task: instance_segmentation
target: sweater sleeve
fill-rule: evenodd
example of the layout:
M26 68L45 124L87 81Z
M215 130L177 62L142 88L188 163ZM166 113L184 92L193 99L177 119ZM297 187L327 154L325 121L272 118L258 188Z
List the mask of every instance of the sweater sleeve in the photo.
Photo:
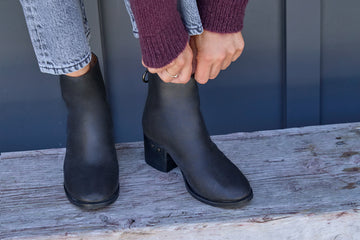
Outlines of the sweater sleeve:
M138 27L140 44L143 60L148 67L159 68L168 64L173 60L184 50L188 40L188 34L182 22L181 17L177 9L177 0L130 0L130 4Z
M238 32L242 30L243 26L243 21L246 7L248 0L197 0L200 15L204 29L214 32L223 33L229 33Z

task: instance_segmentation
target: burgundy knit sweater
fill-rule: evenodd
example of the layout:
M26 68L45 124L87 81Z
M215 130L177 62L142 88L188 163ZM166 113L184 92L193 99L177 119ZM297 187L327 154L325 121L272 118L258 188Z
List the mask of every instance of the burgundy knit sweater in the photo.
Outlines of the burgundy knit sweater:
M168 64L178 56L184 49L189 37L187 32L182 22L181 17L177 9L177 0L130 0L131 6L139 32L139 37L143 60L148 67L159 68ZM197 0L198 7L202 23L205 30L221 33L231 33L241 31L243 25L243 21L245 9L248 0Z

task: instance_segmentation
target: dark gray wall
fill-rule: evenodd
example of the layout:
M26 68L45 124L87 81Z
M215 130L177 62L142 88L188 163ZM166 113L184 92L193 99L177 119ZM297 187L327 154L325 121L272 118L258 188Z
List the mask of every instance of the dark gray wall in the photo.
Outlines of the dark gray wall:
M345 0L340 3L334 0L310 0L296 1L274 0L249 0L243 33L246 44L245 50L241 58L216 79L200 87L202 110L211 134L221 134L240 131L248 131L339 122L360 121L360 72L359 68L360 46L359 14L360 2L355 0ZM0 152L58 147L63 147L65 143L66 111L61 98L57 77L45 74L39 72L19 3L13 0L1 0L0 5L0 74ZM140 80L144 69L141 65L138 41L133 38L129 19L122 0L110 0L104 1L86 0L87 13L92 29L92 47L102 62L114 118L116 142L133 141L142 140L141 117L147 86Z
M326 124L340 122L360 121L360 2L357 0L346 0L341 2L333 0L322 1L322 9L321 50L321 107L322 124Z

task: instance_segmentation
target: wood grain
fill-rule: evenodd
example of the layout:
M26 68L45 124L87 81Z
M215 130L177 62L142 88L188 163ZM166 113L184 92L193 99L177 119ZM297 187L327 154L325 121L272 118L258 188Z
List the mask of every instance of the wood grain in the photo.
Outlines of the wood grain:
M360 217L359 213L360 195L360 123L342 124L245 133L237 133L212 137L219 147L244 173L250 181L254 191L254 198L249 205L237 210L226 210L205 205L192 198L186 191L180 171L176 169L168 173L160 173L144 163L143 145L141 142L116 144L120 168L120 198L112 205L99 211L84 211L70 204L64 194L62 184L62 163L65 152L64 148L22 152L2 153L0 161L0 239L211 239L337 239L360 239Z

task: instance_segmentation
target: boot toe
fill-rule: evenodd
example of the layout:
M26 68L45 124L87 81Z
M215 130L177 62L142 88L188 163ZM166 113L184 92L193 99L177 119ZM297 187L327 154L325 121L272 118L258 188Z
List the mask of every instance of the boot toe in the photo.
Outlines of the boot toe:
M115 192L108 194L110 193L99 193L101 192L95 193L95 192L72 195L67 189L65 185L64 184L64 189L67 197L70 202L79 207L85 209L90 210L94 210L102 208L107 206L114 202L115 202L119 195L119 185L116 189Z
M236 186L216 187L211 188L211 191L207 189L199 189L197 192L189 183L184 176L185 185L189 193L196 199L202 202L212 206L223 208L238 208L242 207L253 198L253 193L251 188L248 182L244 182L237 185Z
M71 167L67 166L64 170L64 188L67 196L70 201L76 205L81 207L88 208L87 205L94 206L94 208L98 208L95 206L102 206L108 202L108 204L112 203L114 198L115 201L120 190L119 189L118 172L116 166L112 169L106 168L103 166L90 166L85 164L80 168Z

